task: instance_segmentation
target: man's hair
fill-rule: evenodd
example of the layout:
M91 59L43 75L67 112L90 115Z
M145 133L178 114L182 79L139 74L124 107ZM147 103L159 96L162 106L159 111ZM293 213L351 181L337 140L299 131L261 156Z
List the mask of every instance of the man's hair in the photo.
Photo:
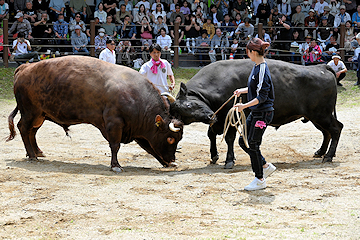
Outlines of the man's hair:
M210 9L217 8L215 4L211 4L210 7Z
M226 16L230 17L230 15L229 14L225 14L224 17L225 19Z
M109 38L109 39L106 40L106 44L110 44L114 41L113 40Z
M159 18L163 19L164 18L160 15L156 18L159 19Z
M155 43L154 43L150 46L149 51L149 53L152 53L154 49L155 49L161 52L161 48L159 44Z
M166 29L163 27L161 28L160 29L160 33L163 29L166 34Z
M125 6L126 9L126 5L125 4L121 4L120 7L120 8L124 6Z
M25 33L23 32L19 32L17 37L20 38L24 38L25 37Z
M181 5L177 4L176 3L175 8L178 7L180 8L180 6Z
M61 16L65 17L64 16L64 14L60 14L59 13L58 18Z

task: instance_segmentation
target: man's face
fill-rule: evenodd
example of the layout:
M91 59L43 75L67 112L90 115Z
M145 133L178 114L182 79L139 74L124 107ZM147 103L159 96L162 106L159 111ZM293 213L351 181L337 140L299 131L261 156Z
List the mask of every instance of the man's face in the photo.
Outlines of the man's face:
M31 2L27 2L26 4L26 8L29 9L33 8L32 7L32 3Z
M42 13L41 18L47 20L47 14L43 14Z
M159 24L162 24L163 19L159 17L158 19L157 19Z
M218 29L216 30L216 34L219 38L220 37L222 33L220 29Z
M178 6L176 6L175 10L177 13L180 12L180 7Z
M23 19L23 17L19 17L17 20L17 21L22 22L23 22L24 17Z
M336 65L338 64L339 60L338 58L334 58L333 60Z
M108 22L106 23L111 23L112 21L112 17L110 16L108 16L106 20Z
M121 12L124 13L126 12L126 7L125 6L121 6Z
M227 14L224 18L225 21L228 22L230 21L230 18Z
M314 12L310 11L312 12L309 12L309 16L312 17L314 16Z
M153 60L158 61L159 61L159 60L161 56L161 52L156 49L152 49L154 50L150 53L150 57L151 56Z
M75 29L75 33L78 35L80 35L80 29Z
M115 43L113 40L111 43L107 44L107 46L110 50L114 50L115 48Z
M76 22L80 22L81 18L80 15L77 14L75 17Z
M129 23L130 22L130 18L128 16L124 18L124 21L125 23Z
M343 8L340 9L341 14L344 14L345 13L345 9Z
M1 6L4 5L5 1L4 0L0 0L0 4Z
M296 8L296 12L299 13L301 12L301 6L297 6Z
M180 24L181 20L181 17L176 17L175 22L179 22Z
M60 23L62 18L63 21L64 20L64 16L59 16L58 19Z
M161 34L163 37L167 34L166 33L164 30L161 30Z
M216 13L217 11L216 7L213 7L211 10L211 12Z
M327 19L324 19L323 18L322 23L324 26L327 25Z

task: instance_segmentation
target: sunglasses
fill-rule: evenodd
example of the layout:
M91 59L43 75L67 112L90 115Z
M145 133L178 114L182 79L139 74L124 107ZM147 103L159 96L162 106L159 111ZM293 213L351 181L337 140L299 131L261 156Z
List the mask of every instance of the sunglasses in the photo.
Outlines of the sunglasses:
M115 43L111 43L111 45L117 45Z
M75 16L76 18L80 18L80 16Z

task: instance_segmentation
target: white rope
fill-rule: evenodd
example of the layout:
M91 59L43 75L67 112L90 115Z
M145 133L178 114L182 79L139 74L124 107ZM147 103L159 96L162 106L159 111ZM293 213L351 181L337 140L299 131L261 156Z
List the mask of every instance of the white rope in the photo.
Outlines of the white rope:
M246 117L243 111L239 112L238 113L237 108L232 107L229 111L226 117L224 125L224 130L223 137L221 141L223 141L230 126L235 127L236 129L243 138L245 144L248 149L249 147L247 136L247 134ZM234 107L237 101L237 96L235 96L234 103ZM240 97L240 103L242 102Z

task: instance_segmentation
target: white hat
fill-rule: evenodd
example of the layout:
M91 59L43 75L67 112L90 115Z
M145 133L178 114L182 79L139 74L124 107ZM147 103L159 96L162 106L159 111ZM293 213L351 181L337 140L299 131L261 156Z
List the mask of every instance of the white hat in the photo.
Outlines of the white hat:
M100 28L98 31L98 32L102 32L105 33L105 29L104 28Z
M79 25L75 25L74 29L77 30L77 29L81 29L81 26Z
M19 12L18 12L15 17L17 19L24 16L23 13Z
M334 55L333 57L332 55L332 59L337 58L340 60L341 60L341 57L338 55Z

